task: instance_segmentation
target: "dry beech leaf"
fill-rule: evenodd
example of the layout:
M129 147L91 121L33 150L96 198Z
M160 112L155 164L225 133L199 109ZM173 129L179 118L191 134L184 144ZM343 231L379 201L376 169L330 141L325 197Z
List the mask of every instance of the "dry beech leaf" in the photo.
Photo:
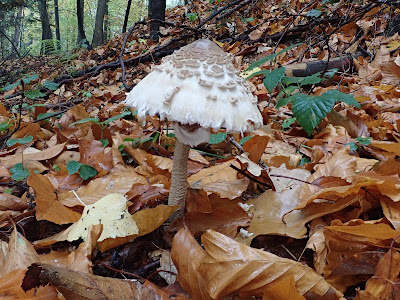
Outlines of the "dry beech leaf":
M294 276L296 288L299 294L304 295L308 293L312 293L316 299L324 299L328 295L334 299L340 299L343 295L328 283L312 269L298 262L280 257L265 251L255 249L235 241L223 235L212 230L208 230L202 237L202 242L207 254L202 261L197 269L206 282L207 290L210 294L212 298L217 299L235 293L245 295L262 297L265 292L265 288L282 280L289 276Z
M145 235L153 231L162 225L171 215L178 207L177 206L159 205L157 207L148 209L144 209L137 212L132 215L132 218L137 225L139 229L139 233L134 235L130 235L130 236L111 239L107 239L99 243L98 247L101 252L104 252L110 249L131 241L140 236Z
M19 269L10 272L5 276L0 277L0 298L4 300L26 299L41 300L60 300L57 290L53 287L48 285L44 286L41 286L36 289L25 292L21 287L22 282L25 275L26 269Z
M262 135L256 135L251 138L251 139L247 141L243 144L243 148L245 152L249 153L249 154L248 158L255 163L259 163L258 162L263 154L270 140L270 137L265 135L261 136Z
M14 226L14 229L10 236L8 247L4 247L0 253L2 265L0 267L0 277L4 276L8 273L14 270L21 269L25 269L33 263L38 261L39 257L33 246L31 244L23 235L18 232Z
M237 172L229 166L233 164L238 167L238 163L234 163L233 159L220 164L200 170L199 172L193 175L188 178L188 182L191 188L196 189L201 189L209 193L215 193L219 195L224 198L234 199L241 196L243 192L247 189L249 182L248 178L237 179Z
M138 281L117 279L92 275L74 271L66 268L62 268L44 264L32 264L26 273L22 286L23 290L29 290L40 285L49 283L62 293L66 299L82 300L95 299L154 299L167 300L171 299L172 295L166 291L147 281L143 284ZM175 295L174 299L181 300L187 299L179 295Z
M79 245L78 249L71 252L65 251L52 251L47 254L39 256L40 263L49 264L59 267L65 267L75 271L86 273L92 273L92 262L91 260L93 252L97 245L97 241L101 234L103 226L100 224L89 227L88 234L84 242Z
M373 277L368 280L365 287L365 290L358 291L357 295L355 300L367 300L390 299L400 299L400 289L398 285L398 277L400 273L400 254L394 248L390 248L389 250L382 258L378 263Z
M50 182L48 178L40 174L32 173L29 177L27 182L29 186L33 188L35 192L36 208L36 216L37 220L45 220L50 221L57 224L64 224L76 222L80 217L80 213L74 211L66 207L59 201L58 194L53 186Z
M0 193L0 211L9 210L15 210L22 211L29 208L29 202L13 195L4 193Z
M190 294L194 300L213 300L207 291L205 280L200 275L197 271L197 269L203 259L204 259L205 253L201 246L197 242L187 228L183 228L178 231L173 240L171 252L171 257L178 271L177 279L184 290L190 293Z
M100 141L94 140L89 141L87 140L80 140L79 143L80 160L79 161L80 163L92 166L98 172L97 177L103 176L109 173L113 166L113 157L111 149L110 147L105 148Z
M193 211L186 213L185 218L185 224L191 232L195 235L199 235L204 232L208 229L213 229L232 238L235 236L239 227L244 227L248 226L250 222L250 217L240 206L236 205L232 209L228 209L223 207L216 209L209 213L205 213L197 211Z
M55 235L42 240L36 241L35 244L40 245L52 242L67 240L71 242L80 239L86 240L90 226L93 225L102 224L103 228L101 236L98 239L98 243L108 238L126 237L134 234L138 234L139 230L136 224L132 218L126 206L127 202L126 198L120 194L111 194L104 197L93 204L85 206L81 218L67 229Z
M80 199L86 204L93 204L100 198L112 193L126 194L131 189L133 184L137 183L146 184L148 183L145 177L136 173L132 167L120 165L116 165L110 173L110 174L91 180L88 185L80 187L76 192ZM71 190L60 194L59 196L60 202L69 207L80 205L82 205Z
M294 276L292 275L281 280L275 284L271 285L266 288L265 289L264 294L262 300L284 300L282 299L289 300L306 300L306 298L305 298L298 293L296 289L295 284Z
M326 264L326 258L328 251L324 234L326 224L321 218L313 220L310 224L310 229L309 238L306 245L306 248L311 249L314 253L314 268L318 274L322 274L324 268Z
M29 164L34 162L41 161L53 158L62 152L66 144L58 144L47 149L40 151L36 151L33 153L28 153L23 155L20 153L0 158L0 162L8 169L12 168L15 164L23 162L27 169Z

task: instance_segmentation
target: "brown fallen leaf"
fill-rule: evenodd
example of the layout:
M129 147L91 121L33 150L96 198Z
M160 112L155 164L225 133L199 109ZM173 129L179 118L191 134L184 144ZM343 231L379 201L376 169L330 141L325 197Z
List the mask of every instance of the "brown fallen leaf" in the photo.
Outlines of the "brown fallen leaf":
M262 300L283 300L281 299L290 300L303 300L307 299L300 295L296 289L295 284L294 276L292 275L281 280L275 284L269 286L265 289L264 294Z
M113 166L113 157L111 149L110 147L105 148L100 141L94 140L85 140L83 139L79 141L79 149L80 157L79 162L83 164L89 165L94 168L98 172L97 177L103 176L109 173Z
M265 288L280 281L288 276L294 276L296 288L299 294L303 295L309 292L315 294L316 299L325 299L326 294L333 294L335 299L340 299L343 294L327 283L323 277L318 274L312 269L298 262L292 260L281 258L268 252L252 248L243 244L237 242L223 235L212 230L208 230L202 237L202 242L207 254L202 261L197 269L206 282L207 290L214 299L236 293L245 295L262 297L265 292Z
M81 214L66 207L59 201L58 194L53 186L50 182L48 178L40 174L32 173L27 182L29 186L33 188L35 192L35 198L37 206L36 215L37 220L45 220L53 222L57 224L64 224L76 222L80 217Z
M197 242L187 228L183 228L178 231L173 240L171 252L171 257L178 271L177 279L184 290L190 293L194 300L208 300L215 299L210 296L207 290L206 282L197 271L197 269L203 259L204 259L205 253L201 246Z
M31 264L39 261L39 257L37 253L31 243L21 234L17 231L15 225L13 230L10 236L9 243L1 242L3 243L2 247L4 250L0 252L0 261L3 263L0 267L0 277L4 276L8 273L14 270L21 269L25 269Z
M26 269L18 269L8 273L0 278L0 298L4 300L26 299L43 300L60 300L57 290L53 287L48 285L44 286L40 286L36 289L25 292L21 287L22 282L25 275Z
M399 281L400 267L400 255L396 249L390 248L388 252L384 255L378 263L373 277L368 280L365 287L365 290L359 290L354 300L370 300L387 299L391 299L395 300L400 298L400 288L398 285Z
M204 232L208 229L213 229L232 238L234 238L237 233L238 227L244 227L248 226L250 222L250 217L240 206L236 205L230 210L226 208L222 208L216 209L209 213L205 213L197 211L193 211L186 213L184 223L193 234L198 236Z
M166 291L147 281L143 284L138 281L126 280L97 276L74 271L66 268L62 268L44 264L33 264L28 269L25 275L22 285L22 289L28 291L40 285L49 283L62 293L66 299L82 300L93 299L151 299L170 300L172 295ZM183 300L188 298L180 295L174 295L174 299Z

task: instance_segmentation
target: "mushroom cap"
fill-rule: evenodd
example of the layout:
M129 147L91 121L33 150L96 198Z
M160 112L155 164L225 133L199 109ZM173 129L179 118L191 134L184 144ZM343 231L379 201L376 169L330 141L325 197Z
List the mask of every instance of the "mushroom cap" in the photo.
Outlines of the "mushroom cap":
M150 115L159 114L162 119L166 119L184 124L198 124L205 129L212 128L216 129L224 128L228 131L237 131L242 132L251 131L262 125L262 117L257 106L257 99L251 92L245 81L237 75L237 71L232 62L232 55L225 53L216 43L203 38L183 47L172 54L162 59L162 63L136 85L127 95L125 103L137 109L139 119L144 117L147 111Z

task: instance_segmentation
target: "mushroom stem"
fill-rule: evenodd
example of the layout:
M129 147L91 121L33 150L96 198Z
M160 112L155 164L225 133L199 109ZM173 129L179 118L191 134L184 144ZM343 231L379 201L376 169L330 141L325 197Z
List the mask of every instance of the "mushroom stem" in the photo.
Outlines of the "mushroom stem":
M187 163L189 154L190 146L179 141L179 139L176 139L175 149L174 153L171 180L172 181L168 200L168 205L173 206L177 205L181 207L171 216L170 220L175 219L183 215L185 203L187 187Z

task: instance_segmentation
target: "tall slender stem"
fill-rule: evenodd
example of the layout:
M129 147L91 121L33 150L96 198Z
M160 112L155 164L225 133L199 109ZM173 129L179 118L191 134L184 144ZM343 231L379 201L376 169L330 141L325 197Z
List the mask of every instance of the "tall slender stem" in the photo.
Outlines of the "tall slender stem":
M173 206L178 205L179 207L178 211L176 211L170 219L175 219L178 217L183 216L187 187L187 164L190 146L181 142L176 138L176 142L173 160L173 166L171 180L172 181L168 200L168 205Z

